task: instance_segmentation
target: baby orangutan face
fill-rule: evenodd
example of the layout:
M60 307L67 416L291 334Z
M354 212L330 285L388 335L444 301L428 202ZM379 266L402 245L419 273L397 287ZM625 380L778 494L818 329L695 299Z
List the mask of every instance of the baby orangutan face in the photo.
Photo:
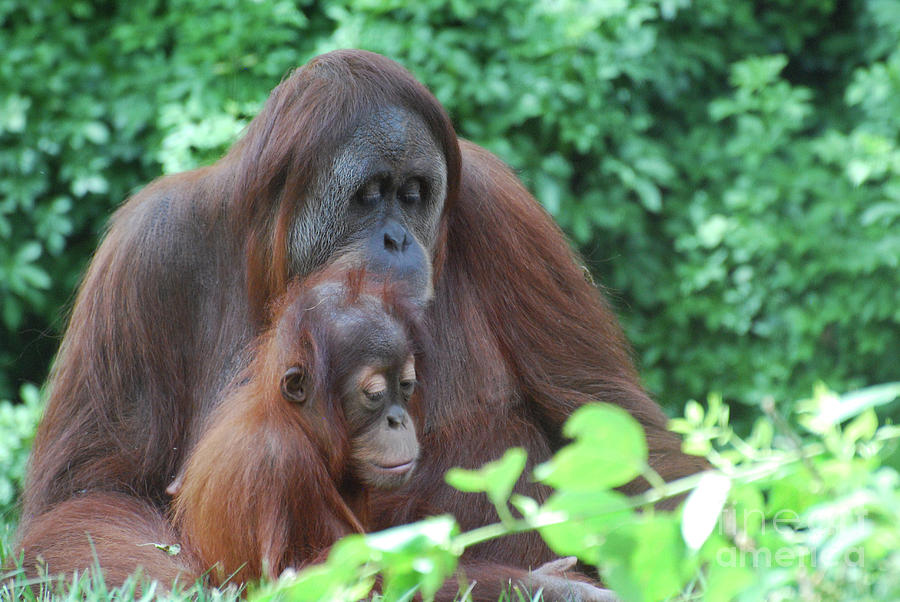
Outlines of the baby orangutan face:
M419 445L409 408L417 389L414 349L405 313L399 311L381 296L365 289L348 300L343 288L328 283L312 288L304 319L325 326L318 332L316 348L327 355L327 382L317 386L311 382L310 372L302 365L291 366L282 377L282 397L303 407L305 411L316 413L316 390L340 405L343 415L350 456L346 465L350 474L364 485L382 488L396 488L408 481L419 455Z
M362 366L351 379L350 386L343 399L344 411L352 434L351 445L351 461L355 472L366 484L381 488L395 488L407 481L415 465L419 452L419 447L413 423L407 411L408 405L416 386L415 364L412 355L408 355L402 362L380 362Z

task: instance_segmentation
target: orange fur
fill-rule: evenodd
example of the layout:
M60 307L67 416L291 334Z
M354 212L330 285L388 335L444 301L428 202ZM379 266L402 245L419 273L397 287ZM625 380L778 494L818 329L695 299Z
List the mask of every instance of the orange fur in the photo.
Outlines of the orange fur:
M350 437L337 394L340 376L356 369L351 358L337 356L328 346L325 334L330 317L339 309L368 307L359 300L363 294L382 300L379 310L393 317L420 350L424 340L419 319L420 311L393 285L372 280L361 270L330 268L292 286L271 308L272 327L254 345L254 360L224 395L224 401L213 413L208 427L188 458L173 505L173 521L187 547L205 569L212 567L211 580L218 585L231 578L238 583L266 576L272 579L288 568L298 568L322 555L323 551L345 534L364 532L367 519L367 489L349 473ZM306 411L281 398L279 383L285 367L302 365L310 375ZM340 298L318 299L313 291L317 285L334 282L342 286Z

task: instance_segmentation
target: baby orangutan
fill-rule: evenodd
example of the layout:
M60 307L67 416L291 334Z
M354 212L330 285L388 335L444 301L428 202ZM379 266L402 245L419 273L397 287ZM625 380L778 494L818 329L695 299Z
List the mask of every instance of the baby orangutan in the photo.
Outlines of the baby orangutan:
M209 574L215 584L227 579L237 582L279 575L285 568L295 568L322 559L323 552L343 535L366 531L368 488L395 488L409 480L420 451L412 416L418 401L415 357L423 340L419 306L394 284L379 282L359 270L339 271L335 267L293 285L274 307L271 329L258 339L249 368L227 391L170 491L174 496L174 520L190 555L197 557L201 571L216 566Z

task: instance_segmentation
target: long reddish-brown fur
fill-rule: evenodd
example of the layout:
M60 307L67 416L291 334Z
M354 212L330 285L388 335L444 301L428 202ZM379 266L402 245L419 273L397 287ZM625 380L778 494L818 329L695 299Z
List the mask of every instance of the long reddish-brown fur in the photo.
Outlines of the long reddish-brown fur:
M367 489L350 474L350 439L333 376L354 369L327 347L328 318L306 310L322 303L311 291L323 282L341 285L342 296L327 303L351 307L364 292L380 299L385 312L402 324L418 354L424 345L417 309L393 286L368 279L362 271L327 270L290 287L271 311L273 325L254 346L252 363L223 396L225 401L213 411L210 422L187 461L173 506L173 521L187 547L217 585L228 579L238 583L263 576L276 577L287 568L298 568L322 556L323 551L345 534L364 532L367 521ZM279 384L284 366L301 365L310 373L308 406L316 408L315 413L305 412L281 397ZM418 391L411 401L412 408L418 404Z
M430 513L451 512L466 530L499 519L486 497L453 493L443 482L443 474L453 466L476 468L513 445L524 446L529 454L528 469L547 458L563 443L560 433L562 423L578 406L595 401L614 403L628 410L644 427L650 453L649 464L667 481L705 469L704 459L681 453L679 437L666 430L667 418L641 387L622 332L601 294L586 278L583 269L559 229L507 167L493 155L471 143L462 140L463 166L459 200L449 218L446 264L435 286L435 297L426 322L436 344L424 362L433 378L424 410L426 419L422 440L423 459L415 481L399 491L379 494L372 505L381 511L375 527L406 522ZM496 600L509 571L497 565L535 567L554 558L537 533L525 533L482 544L469 554L468 578L481 582L476 597ZM549 493L547 488L523 478L516 489L543 502ZM647 486L638 480L622 489L634 494ZM460 446L459 441L478 442Z
M164 490L177 474L187 452L196 442L202 422L220 400L220 392L248 362L243 350L264 325L266 305L283 290L288 280L286 224L311 176L337 140L346 138L359 120L389 100L423 116L447 161L450 193L458 181L459 151L451 124L433 96L403 68L378 55L350 51L321 56L278 85L243 137L222 160L207 168L160 178L118 209L82 283L65 336L51 374L49 400L35 440L24 497L18 545L25 551L25 567L34 567L38 557L58 559L48 568L58 571L89 567L92 558L59 549L67 532L75 539L92 530L62 521L53 508L78 496L88 508L92 497L119 492L147 502L134 512L134 521L163 518L169 500ZM179 557L159 559L172 565L164 577L190 568ZM124 553L111 562L132 569L137 565ZM135 546L147 539L135 532ZM118 574L118 566L109 566L109 574Z
M90 556L66 553L65 543L104 528L104 515L74 524L67 519L67 504L91 505L125 496L118 514L155 529L137 529L118 538L137 546L172 535L164 517L168 501L165 489L179 470L226 386L247 364L246 346L265 326L265 305L284 291L291 275L286 254L289 224L316 174L360 120L382 106L399 106L421 116L447 163L447 199L433 256L436 294L425 318L436 348L426 361L430 379L422 438L423 459L417 476L404 492L382 498L375 526L411 520L433 512L453 512L467 529L497 518L484 497L455 492L442 482L443 471L455 465L474 467L499 456L508 445L524 445L532 463L545 459L562 443L559 426L577 406L592 400L621 404L643 423L651 450L651 465L667 479L697 471L703 463L680 452L678 439L665 430L665 416L642 389L616 320L596 289L588 283L561 232L499 159L470 143L459 143L443 108L409 73L388 59L359 51L340 51L319 57L278 85L239 143L214 166L159 179L120 208L84 279L51 377L49 402L36 438L25 491L20 540L29 568L41 554L54 572L89 566ZM533 533L481 545L468 556L471 563L503 563L525 568L539 565L553 556ZM162 556L152 562L123 552L117 543L105 569L114 576L143 563L162 579L192 568L187 558ZM520 489L542 500L547 493L542 487L522 481Z

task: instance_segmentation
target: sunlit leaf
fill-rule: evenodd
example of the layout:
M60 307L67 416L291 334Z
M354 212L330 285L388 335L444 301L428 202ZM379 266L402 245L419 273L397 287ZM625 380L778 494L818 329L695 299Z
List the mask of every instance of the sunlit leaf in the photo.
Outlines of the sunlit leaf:
M605 539L606 533L628 519L632 514L627 497L615 491L592 492L584 493L567 491L554 493L541 508L541 515L555 515L564 522L540 528L539 531L546 542L559 556L573 555L588 563L596 565L599 561L598 547Z
M803 402L800 406L808 410L811 415L800 418L800 422L812 431L819 433L848 419L859 414L867 409L877 407L891 402L900 397L900 383L887 383L866 388L839 396L821 387L817 387L815 396L810 400Z
M472 492L485 492L494 504L505 503L526 465L527 455L523 448L511 448L506 451L503 457L498 460L486 464L479 470L470 470L455 468L447 472L445 479L452 486L461 491Z
M678 520L672 516L657 515L636 518L609 533L600 550L602 573L605 582L615 590L624 600L631 602L660 600L676 594L681 588L685 578L699 561L689 559L679 527Z
M591 404L578 409L564 425L563 431L566 436L575 438L576 442L563 448L550 460L535 468L535 478L556 488L576 491L586 491L619 486L633 479L641 473L648 457L643 430L635 419L620 407L604 404Z
M699 550L713 530L725 505L731 485L731 479L724 475L714 472L708 472L703 474L697 486L688 496L683 506L681 531L687 546L694 551Z

